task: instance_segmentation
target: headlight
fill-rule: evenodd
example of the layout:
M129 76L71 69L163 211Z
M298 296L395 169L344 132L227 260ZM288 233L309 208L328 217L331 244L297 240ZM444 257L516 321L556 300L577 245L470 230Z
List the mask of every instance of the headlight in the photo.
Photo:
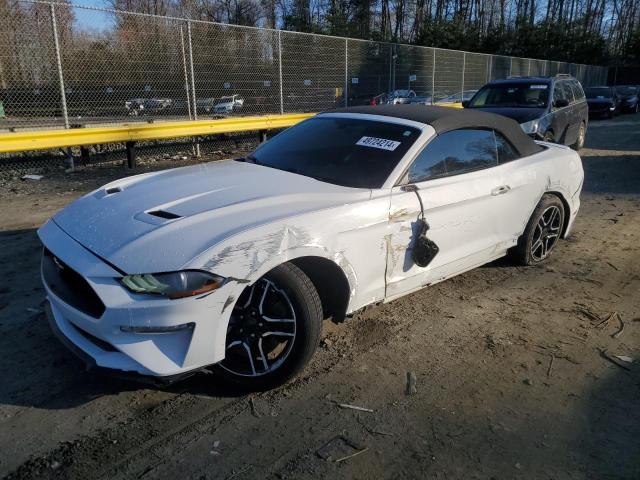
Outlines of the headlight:
M224 284L225 278L207 272L195 270L189 270L185 271L165 273L127 275L120 280L123 286L132 292L140 294L149 294L162 295L172 299L177 299L201 294L209 292L219 288Z
M537 133L539 124L539 121L540 120L536 119L531 121L520 124L521 127L525 134L533 134Z

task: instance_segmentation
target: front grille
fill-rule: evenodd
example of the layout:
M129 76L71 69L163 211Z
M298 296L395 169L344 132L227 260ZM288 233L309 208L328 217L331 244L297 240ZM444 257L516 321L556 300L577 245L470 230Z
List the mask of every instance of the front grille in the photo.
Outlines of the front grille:
M84 278L55 256L46 247L43 252L42 267L42 271L44 280L51 291L57 295L61 300L88 315L95 318L101 317L105 310L105 306L95 292Z

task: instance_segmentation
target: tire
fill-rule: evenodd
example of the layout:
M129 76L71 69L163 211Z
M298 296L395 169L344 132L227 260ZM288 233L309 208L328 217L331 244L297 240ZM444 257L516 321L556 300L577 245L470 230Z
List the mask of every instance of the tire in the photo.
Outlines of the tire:
M564 223L565 211L562 201L556 196L552 194L544 194L529 220L526 227L513 252L513 258L519 264L527 266L534 265L541 263L548 259L559 240ZM540 238L543 238L542 245L536 246ZM544 228L542 224L546 220L549 224ZM555 212L555 217L550 215Z
M238 387L251 391L272 389L285 383L299 373L312 357L320 341L323 313L320 298L313 284L304 272L291 263L285 263L273 269L243 292L234 306L227 333L226 358L215 366L216 373Z
M584 120L580 125L577 138L575 143L571 145L571 148L575 150L576 151L580 151L584 146L585 139L586 133L586 126Z

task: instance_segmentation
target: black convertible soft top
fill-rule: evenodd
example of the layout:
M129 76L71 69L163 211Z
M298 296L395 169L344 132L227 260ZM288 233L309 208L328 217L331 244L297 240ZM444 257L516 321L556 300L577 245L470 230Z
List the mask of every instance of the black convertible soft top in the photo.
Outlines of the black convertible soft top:
M417 104L401 104L397 105L359 106L337 109L328 113L352 113L385 116L399 118L427 124L433 127L438 134L453 130L469 128L488 128L496 130L506 137L522 156L528 156L544 150L523 132L518 123L511 119L500 115L469 109L459 109L435 106L428 106Z

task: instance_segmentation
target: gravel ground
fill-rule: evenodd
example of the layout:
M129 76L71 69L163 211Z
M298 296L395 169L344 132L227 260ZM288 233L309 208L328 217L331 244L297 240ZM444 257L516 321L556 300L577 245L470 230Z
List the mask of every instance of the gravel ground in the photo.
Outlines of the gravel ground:
M96 168L72 174L50 173L42 181L6 181L0 190L0 379L0 476L11 478L179 478L246 479L250 478L619 479L640 479L640 130L640 115L591 122L583 155L586 174L583 203L572 237L561 243L547 265L521 269L501 260L362 314L340 325L326 324L321 347L303 376L276 391L247 395L226 388L213 375L199 374L170 388L157 389L95 376L60 345L50 332L41 310L43 291L38 280L39 244L34 231L43 221L74 198L124 173L122 169ZM407 375L415 375L416 393L406 395ZM373 409L373 413L339 408L340 402ZM171 162L159 162L135 172L176 165ZM633 364L616 359L614 355L632 357Z

